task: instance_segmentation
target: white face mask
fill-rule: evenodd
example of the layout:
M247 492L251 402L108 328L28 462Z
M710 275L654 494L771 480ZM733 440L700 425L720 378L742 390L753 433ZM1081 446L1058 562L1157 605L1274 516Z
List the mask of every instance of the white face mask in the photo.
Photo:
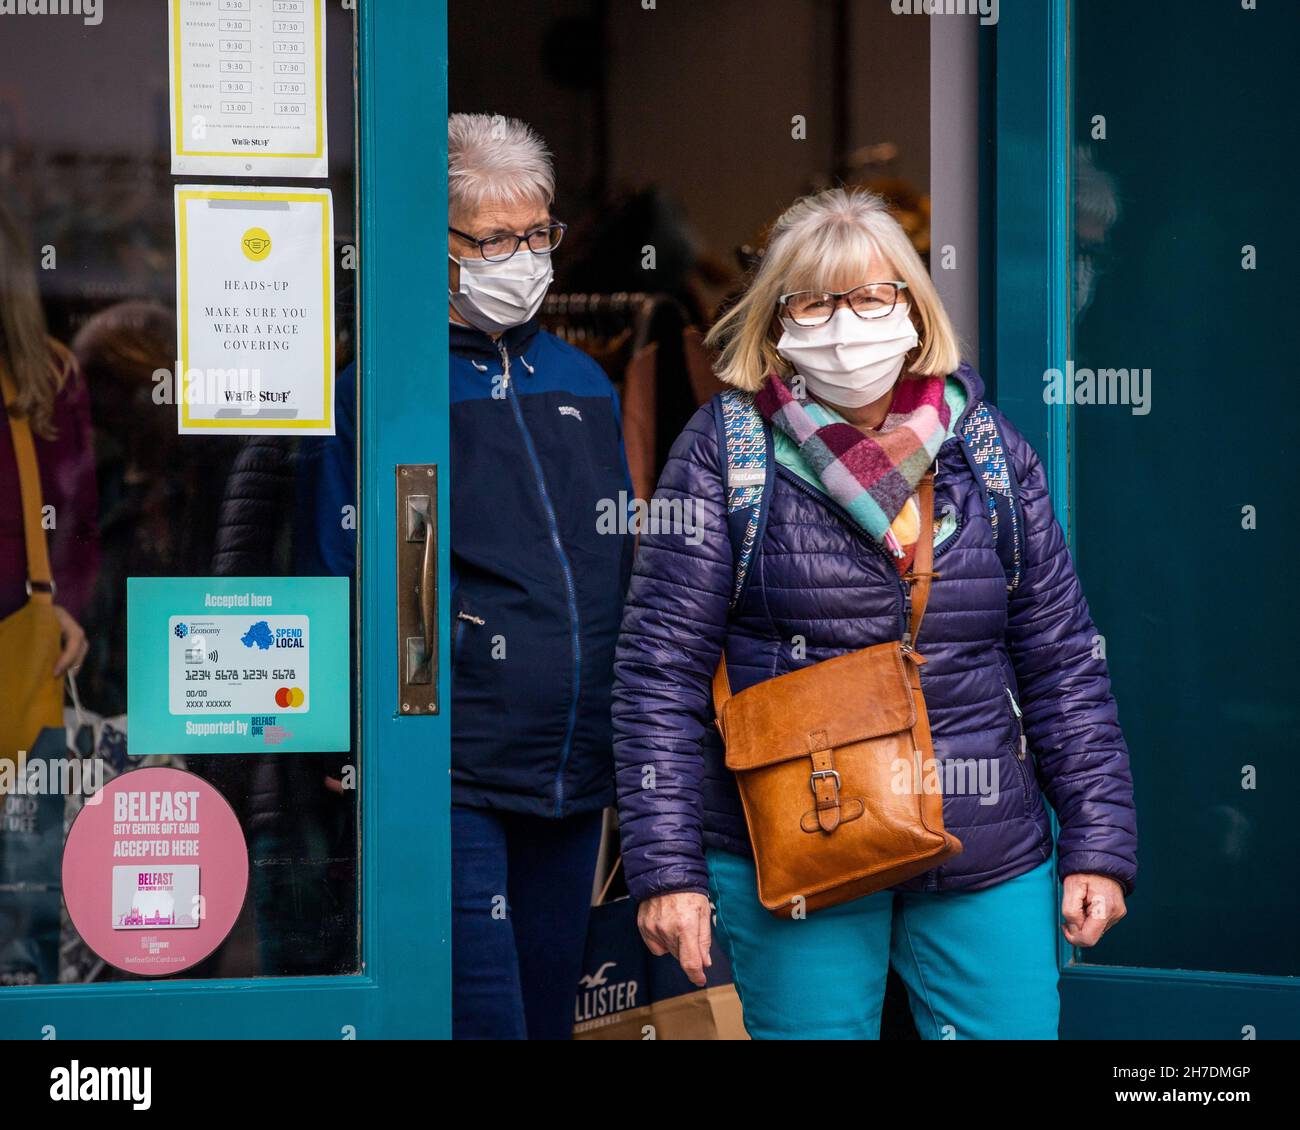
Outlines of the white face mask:
M784 332L777 345L777 351L805 381L809 392L818 399L846 408L859 408L881 399L890 390L900 374L906 354L917 345L919 339L908 315L908 307L901 303L886 317L867 321L845 308L838 309L827 323L814 327L804 327L782 318Z
M488 334L498 334L529 321L540 308L553 277L553 269L550 254L537 255L522 247L508 260L496 262L475 258L450 259L460 265L459 291L449 291L450 303L460 317L469 324Z

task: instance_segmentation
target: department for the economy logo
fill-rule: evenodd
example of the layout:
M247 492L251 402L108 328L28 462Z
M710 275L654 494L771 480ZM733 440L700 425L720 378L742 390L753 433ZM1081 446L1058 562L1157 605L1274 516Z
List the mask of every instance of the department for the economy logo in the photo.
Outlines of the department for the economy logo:
M175 635L178 639L185 639L189 633L189 628L185 623L181 622L175 625L173 631Z

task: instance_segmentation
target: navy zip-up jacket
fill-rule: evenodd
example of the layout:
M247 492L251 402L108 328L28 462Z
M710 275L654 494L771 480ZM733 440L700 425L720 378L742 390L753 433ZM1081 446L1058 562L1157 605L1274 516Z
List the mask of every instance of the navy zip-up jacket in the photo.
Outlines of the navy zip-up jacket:
M559 818L602 808L614 799L610 703L614 653L632 561L633 537L610 513L625 512L630 489L617 393L601 367L584 353L540 329L535 319L493 340L476 329L450 325L452 774L452 803ZM299 561L303 572L351 573L354 549L314 543L324 530L334 539L341 503L355 500L355 376L351 368L339 378L339 442L311 445L304 457L304 478L312 481L317 500L311 551Z
M641 540L616 659L614 723L623 861L630 892L638 900L676 891L707 892L706 849L751 852L741 801L714 722L710 680L724 646L733 692L839 655L900 638L907 623L904 591L893 562L838 504L782 466L774 474L766 523L740 603L729 611L734 574L716 399L698 411L674 446L656 490L656 499L690 501L703 537L686 538L680 531L648 532ZM974 767L996 787L983 793L970 787L943 795L944 826L963 842L963 852L897 888L938 892L983 889L1025 873L1051 857L1053 844L1046 799L1061 822L1056 848L1060 875L1084 872L1109 875L1131 893L1137 873L1136 821L1129 758L1098 637L1052 506L1043 469L1031 446L994 408L1022 505L1022 580L1009 597L981 481L959 436L945 440L936 459L935 510L955 516L957 529L934 550L937 573L917 647L927 660L921 675L937 761ZM954 376L965 388L968 410L984 395L980 376L964 364Z
M464 805L559 817L599 809L614 800L610 713L613 659L631 567L633 540L622 523L601 522L632 488L623 447L618 396L602 368L587 355L538 328L535 319L494 341L478 330L452 325L450 366L453 733L452 798Z

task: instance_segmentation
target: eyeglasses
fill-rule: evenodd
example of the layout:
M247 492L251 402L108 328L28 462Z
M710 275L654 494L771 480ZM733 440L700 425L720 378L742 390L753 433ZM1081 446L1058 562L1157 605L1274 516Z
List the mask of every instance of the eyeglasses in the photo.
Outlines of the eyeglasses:
M861 319L870 320L886 317L893 312L907 283L900 281L889 281L864 284L842 292L812 291L799 291L780 295L777 307L798 326L813 327L827 323L842 303Z
M553 222L543 227L536 229L521 236L510 233L495 235L481 239L449 226L449 232L477 246L483 258L488 261L499 262L512 258L524 244L534 254L549 254L559 246L567 229L567 225L561 222Z

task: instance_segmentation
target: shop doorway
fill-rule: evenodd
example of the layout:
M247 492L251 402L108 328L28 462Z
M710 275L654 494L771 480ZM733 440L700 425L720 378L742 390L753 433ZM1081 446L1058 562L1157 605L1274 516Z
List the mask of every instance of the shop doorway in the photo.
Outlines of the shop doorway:
M180 0L115 0L94 18L3 16L4 79L0 79L0 189L7 215L5 279L26 278L60 356L71 357L58 427L39 435L56 601L86 631L65 727L46 726L0 759L12 769L78 765L114 799L113 809L10 778L0 836L0 1035L21 1038L281 1037L347 1039L448 1034L446 331L424 264L443 259L445 10L423 0L221 5L218 29ZM218 341L236 357L256 350L259 380L241 392L223 375L215 400L204 400L196 375ZM248 136L277 139L276 166L259 166L265 142L233 140L222 124L247 114ZM5 536L23 537L16 491L1 500ZM168 105L180 84L195 104ZM221 155L254 146L242 165Z

